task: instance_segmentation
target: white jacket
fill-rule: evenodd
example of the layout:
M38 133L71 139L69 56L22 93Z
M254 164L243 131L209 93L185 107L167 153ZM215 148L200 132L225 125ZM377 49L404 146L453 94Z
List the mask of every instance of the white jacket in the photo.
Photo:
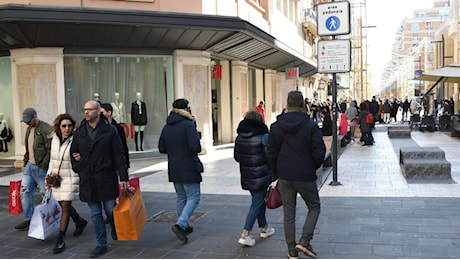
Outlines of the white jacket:
M64 141L61 146L59 137L54 133L51 145L50 163L49 165L47 174L50 174L52 172L57 173L62 159L63 159L59 174L62 178L61 186L58 188L52 188L52 195L55 200L60 201L70 201L75 200L79 198L79 175L72 170L70 158L70 148L73 136L69 137L66 141ZM64 151L65 155L63 156Z

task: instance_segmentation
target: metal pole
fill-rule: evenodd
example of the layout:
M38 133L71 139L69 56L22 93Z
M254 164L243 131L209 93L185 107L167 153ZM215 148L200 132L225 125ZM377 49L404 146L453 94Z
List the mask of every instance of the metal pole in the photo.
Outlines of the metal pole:
M331 158L333 169L333 179L330 183L330 185L341 185L341 184L338 180L337 172L338 164L337 166L338 158L337 131L337 120L338 116L337 115L338 111L337 106L337 91L336 72L331 75L333 76L332 83L332 109L333 113L332 126L332 137L333 135L332 150Z

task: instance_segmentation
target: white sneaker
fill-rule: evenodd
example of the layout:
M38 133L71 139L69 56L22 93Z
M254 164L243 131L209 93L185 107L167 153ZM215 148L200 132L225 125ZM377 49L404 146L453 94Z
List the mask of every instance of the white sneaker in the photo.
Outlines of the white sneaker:
M238 241L239 244L246 246L250 246L250 247L254 246L256 242L254 238L253 239L252 235L244 236L244 234L243 233L240 237L240 239Z
M266 238L275 234L275 229L270 226L266 225L268 226L266 227L261 230L260 237L262 238Z

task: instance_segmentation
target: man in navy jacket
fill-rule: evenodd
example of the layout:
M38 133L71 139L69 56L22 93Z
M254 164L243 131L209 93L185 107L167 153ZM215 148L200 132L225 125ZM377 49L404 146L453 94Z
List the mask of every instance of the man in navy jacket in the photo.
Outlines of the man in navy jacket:
M277 117L277 121L271 125L267 150L270 167L274 176L278 177L282 192L284 216L284 225L285 237L288 248L288 258L296 258L299 251L310 257L317 257L310 243L320 212L320 201L316 181L316 171L323 163L326 150L321 131L317 124L310 119L302 110L304 106L304 99L301 91L291 91L288 95L286 112ZM295 234L295 225L296 201L298 192L304 200L308 208L308 213L302 231L302 235L298 243L296 243Z
M199 203L201 194L200 189L200 184L202 180L201 172L203 172L203 165L198 156L201 151L200 137L196 128L195 119L191 114L188 100L182 98L173 101L173 108L166 120L166 124L163 129L160 136L158 146L159 152L168 154L168 172L169 182L173 182L177 198L177 211L178 219L176 223L171 229L176 235L178 239L184 243L188 242L187 235L193 231L189 222L192 215Z

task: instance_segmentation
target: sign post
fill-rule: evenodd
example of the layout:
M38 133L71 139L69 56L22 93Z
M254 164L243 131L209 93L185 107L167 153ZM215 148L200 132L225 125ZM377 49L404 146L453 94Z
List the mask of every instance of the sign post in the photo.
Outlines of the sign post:
M337 120L338 116L337 99L337 90L336 73L345 72L349 72L351 68L351 44L349 40L335 40L335 35L345 35L350 33L350 3L347 1L340 1L336 2L332 0L332 2L326 3L321 3L317 5L317 28L319 36L332 36L333 40L323 41L318 42L318 73L332 73L332 101L333 105L332 109L333 113L332 128L333 133L332 152L331 157L333 165L333 179L329 185L341 185L337 176L338 147L337 142Z

